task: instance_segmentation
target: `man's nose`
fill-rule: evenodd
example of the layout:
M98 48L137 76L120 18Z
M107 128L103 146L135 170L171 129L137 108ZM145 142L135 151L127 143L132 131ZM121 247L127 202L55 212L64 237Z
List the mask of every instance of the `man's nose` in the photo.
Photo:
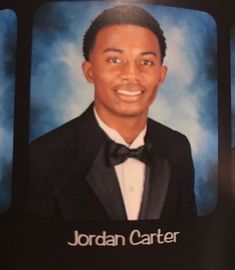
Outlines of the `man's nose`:
M122 69L120 75L121 79L123 80L134 81L138 81L140 76L140 68L136 62L132 61L127 61L127 62L123 64Z

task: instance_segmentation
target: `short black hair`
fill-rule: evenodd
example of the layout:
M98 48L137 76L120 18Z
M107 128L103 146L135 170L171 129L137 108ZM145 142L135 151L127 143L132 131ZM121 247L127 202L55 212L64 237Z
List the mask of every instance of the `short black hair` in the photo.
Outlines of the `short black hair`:
M162 30L158 21L149 13L145 10L139 7L135 6L125 5L117 6L112 8L104 10L103 12L94 19L86 32L84 36L83 43L83 53L85 60L89 60L90 53L94 45L96 37L99 31L103 28L107 26L127 24L136 25L141 26L147 28L156 35L159 41L161 56L161 61L162 63L166 53L166 41L163 30Z

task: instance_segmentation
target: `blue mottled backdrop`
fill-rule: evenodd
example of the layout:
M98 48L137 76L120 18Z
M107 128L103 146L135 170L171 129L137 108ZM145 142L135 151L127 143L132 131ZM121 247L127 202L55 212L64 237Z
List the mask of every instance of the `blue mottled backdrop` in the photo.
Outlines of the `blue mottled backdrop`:
M13 119L14 97L14 89L15 67L15 59L16 37L16 16L13 11L7 10L1 10L0 13L0 213L5 212L9 207L11 199L11 172L12 162L13 140Z

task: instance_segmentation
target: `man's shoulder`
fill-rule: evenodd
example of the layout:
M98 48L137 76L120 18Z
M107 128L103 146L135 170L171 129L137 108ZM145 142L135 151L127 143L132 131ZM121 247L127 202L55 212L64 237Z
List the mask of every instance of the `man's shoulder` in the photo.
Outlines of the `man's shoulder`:
M84 132L85 134L88 124L89 126L89 112L85 111L82 115L69 121L39 137L34 140L30 143L30 149L36 150L34 149L39 148L45 148L49 149L58 148L65 146L66 146L67 149L70 145L73 146L75 142L78 138Z
M173 164L177 161L178 162L185 162L185 160L190 160L191 158L191 147L188 138L183 134L178 131L177 131L162 124L151 119L150 118L148 122L149 134L149 139L151 142L156 153L166 156L171 164Z
M166 140L174 141L177 140L183 140L183 141L187 139L185 135L180 132L169 127L152 119L148 119L148 125L150 134L151 134L154 136L159 136L165 139Z
M70 148L71 150L76 141L76 134L77 124L79 120L80 119L76 118L58 127L39 137L32 141L29 146L29 155L30 159L34 157L42 158L46 160L50 158L52 156L56 156L58 152L60 152L66 154Z
M50 143L63 139L63 140L69 137L70 137L71 133L75 131L76 129L77 124L79 120L79 118L74 118L76 119L70 120L71 121L65 123L38 137L32 141L31 145L40 144L46 143L44 144Z

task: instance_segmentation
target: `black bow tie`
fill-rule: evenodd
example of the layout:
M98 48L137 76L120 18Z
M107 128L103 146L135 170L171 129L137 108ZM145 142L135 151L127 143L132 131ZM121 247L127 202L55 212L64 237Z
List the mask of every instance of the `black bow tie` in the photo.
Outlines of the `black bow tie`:
M124 145L116 143L112 141L110 141L108 147L108 160L110 165L117 165L123 163L126 159L131 158L135 158L145 163L149 162L148 161L149 152L151 148L151 145L149 144L139 147L135 149L130 149Z

